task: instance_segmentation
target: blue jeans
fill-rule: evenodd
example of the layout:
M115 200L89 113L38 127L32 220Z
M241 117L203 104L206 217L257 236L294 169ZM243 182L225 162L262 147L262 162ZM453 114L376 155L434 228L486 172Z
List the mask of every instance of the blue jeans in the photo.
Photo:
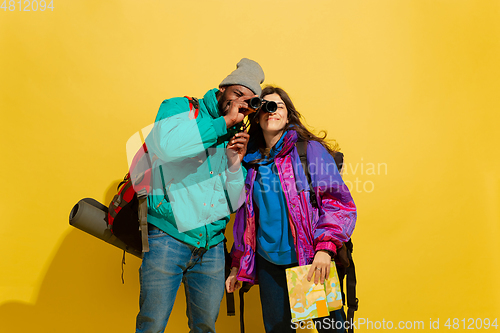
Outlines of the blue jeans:
M199 249L179 241L158 229L151 229L149 233L149 241L150 251L145 253L140 270L140 311L136 320L136 333L151 333L164 332L181 282L184 283L186 296L188 324L191 332L215 332L215 324L219 311L219 305L223 297L224 289L224 246L222 242L203 253L205 249Z
M292 327L290 306L285 271L286 268L293 267L298 264L286 265L276 265L256 254L257 260L257 270L264 326L267 333L283 333L296 331L294 327L298 328L300 323L295 323ZM342 309L330 313L329 317L314 319L315 327L319 333L335 332L340 333L345 331L340 324L345 322L345 316ZM335 329L336 323L340 329Z

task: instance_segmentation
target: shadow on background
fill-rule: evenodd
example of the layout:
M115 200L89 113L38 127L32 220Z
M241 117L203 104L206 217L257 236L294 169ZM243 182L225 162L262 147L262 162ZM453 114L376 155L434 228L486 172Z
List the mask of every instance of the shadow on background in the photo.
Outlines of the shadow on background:
M70 332L81 333L100 333L135 332L135 318L139 310L139 281L138 272L141 260L127 253L124 269L125 285L121 279L121 266L123 251L79 230L72 228L71 232L66 236L53 259L41 284L35 304L20 302L7 302L0 306L1 332L18 333L34 332L49 333ZM264 332L258 292L258 287L254 287L246 296L246 332ZM181 286L165 332L188 332L185 298L183 284ZM232 317L226 315L225 297L221 304L219 318L216 324L217 332L231 332L239 331L239 301L236 296L237 315ZM118 181L108 187L104 202L109 203L116 192ZM232 231L229 226L226 235L232 240Z
M102 332L128 332L133 331L135 315L138 309L138 296L139 292L137 270L141 261L127 254L127 263L125 267L125 284L121 284L121 264L122 252L93 237L75 229L68 234L54 258L41 285L37 299L34 305L18 302L6 303L0 307L0 318L4 332Z

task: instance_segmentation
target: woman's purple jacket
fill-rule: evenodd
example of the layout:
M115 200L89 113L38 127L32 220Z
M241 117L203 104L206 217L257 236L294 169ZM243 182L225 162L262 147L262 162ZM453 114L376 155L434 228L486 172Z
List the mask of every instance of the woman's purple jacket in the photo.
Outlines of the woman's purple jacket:
M312 206L309 197L309 186L295 144L297 140L297 133L293 130L289 130L284 138L282 150L275 156L275 162L282 187L288 207L290 228L293 236L299 265L306 265L312 263L315 253L320 250L326 250L336 253L337 249L350 239L356 220L356 207L349 191L342 179L333 158L319 142L309 141L307 147L307 164L310 172L312 188L316 194L319 209ZM233 227L234 243L231 251L232 267L239 267L237 276L238 280L254 284L258 282L256 275L256 242L258 211L254 210L254 204L252 199L254 181L257 173L255 168L249 168L245 183L245 204L238 209Z

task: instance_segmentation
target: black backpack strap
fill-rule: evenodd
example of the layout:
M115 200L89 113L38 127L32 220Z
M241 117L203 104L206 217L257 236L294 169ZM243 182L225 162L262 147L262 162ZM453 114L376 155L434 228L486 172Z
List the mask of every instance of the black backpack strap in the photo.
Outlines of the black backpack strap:
M235 314L235 308L234 293L228 293L226 287L225 289L226 301L227 311L227 315L230 316L234 316ZM225 263L225 279L227 280L231 270L231 264L232 260L230 255L227 249L227 239L224 239L224 243Z
M298 141L296 142L296 146L300 159L301 163L309 185L310 191L310 199L311 203L314 207L318 207L317 199L311 183L311 177L308 166L307 161L307 141Z
M354 322L354 312L358 310L358 299L356 296L356 285L357 283L355 269L355 265L352 257L353 245L351 239L347 242L343 244L346 249L346 251L349 264L347 267L343 264L337 264L337 268L339 279L342 297L343 306L347 305L347 316L346 321L350 323ZM354 328L349 326L348 333L354 333ZM344 280L346 281L345 286L344 285Z
M149 252L148 233L148 229L147 214L148 210L147 205L147 197L148 195L145 189L140 190L142 191L137 192L137 198L139 203L138 205L139 227L141 231L142 248L142 252Z
M307 159L307 141L299 140L295 144L299 155L301 163L309 185L310 191L310 199L311 203L314 207L318 207L317 198L312 185L311 177L308 166ZM339 173L342 169L344 156L343 153L339 152L335 152L334 157L333 155Z
M228 293L226 289L225 294L226 292L226 297L227 315L230 316L235 316L235 308L234 293Z
M340 173L343 167L344 157L343 153L339 152L335 152L334 156L333 156L338 170Z
M346 273L347 305L348 309L347 314L347 320L349 323L354 321L354 312L358 310L358 299L356 296L356 285L357 283L355 269L355 265L353 259L352 260L353 245L351 240L350 240L345 244L347 248L347 252L350 263L349 267L346 268ZM349 327L348 333L354 333L354 327Z
M252 286L253 285L247 282L243 282L243 284L239 291L240 305L240 331L241 333L245 333L244 320L244 294L247 293Z

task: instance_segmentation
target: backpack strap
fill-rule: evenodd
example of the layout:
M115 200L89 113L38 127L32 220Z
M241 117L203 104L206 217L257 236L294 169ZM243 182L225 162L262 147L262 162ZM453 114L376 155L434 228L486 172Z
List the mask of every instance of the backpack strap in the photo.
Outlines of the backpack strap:
M247 293L252 286L253 285L247 282L243 282L242 286L239 291L240 305L240 331L241 333L245 333L244 318L244 294Z
M310 191L310 199L311 203L314 207L318 208L318 205L316 195L313 189L313 187L311 181L311 177L308 166L307 161L307 141L302 141L302 140L296 142L296 146L304 172L306 176L309 185Z
M344 157L343 153L339 152L335 152L334 157L333 155L339 173L342 173L344 158Z
M235 314L235 308L234 293L229 293L225 287L226 302L227 310L227 315L230 316L234 316ZM230 255L227 249L227 240L228 239L224 238L224 243L225 265L225 279L227 279L230 273L231 269L231 264L232 260Z
M139 202L138 206L139 226L141 232L142 248L142 252L149 252L148 232L147 211L148 213L147 202L147 192L144 188L137 193L137 198Z
M355 271L355 265L353 259L352 260L353 245L351 240L344 244L347 248L347 252L350 264L346 269L346 273L347 279L346 283L347 295L347 304L348 308L346 321L350 323L354 321L354 312L358 310L358 299L356 296L356 285L357 283ZM354 333L354 328L349 326L348 333Z
M190 108L189 116L189 120L190 118L192 120L197 118L199 113L199 103L198 99L194 97L184 96L184 97L188 99Z
M342 301L343 305L346 305L348 309L347 312L346 322L350 323L354 321L354 312L358 310L358 298L356 298L356 285L357 283L355 269L355 265L352 257L353 245L351 240L350 240L344 244L342 248L345 252L348 260L348 266L343 263L336 262L342 297ZM354 327L348 327L348 333L354 333ZM345 287L344 286L344 280L346 280Z

